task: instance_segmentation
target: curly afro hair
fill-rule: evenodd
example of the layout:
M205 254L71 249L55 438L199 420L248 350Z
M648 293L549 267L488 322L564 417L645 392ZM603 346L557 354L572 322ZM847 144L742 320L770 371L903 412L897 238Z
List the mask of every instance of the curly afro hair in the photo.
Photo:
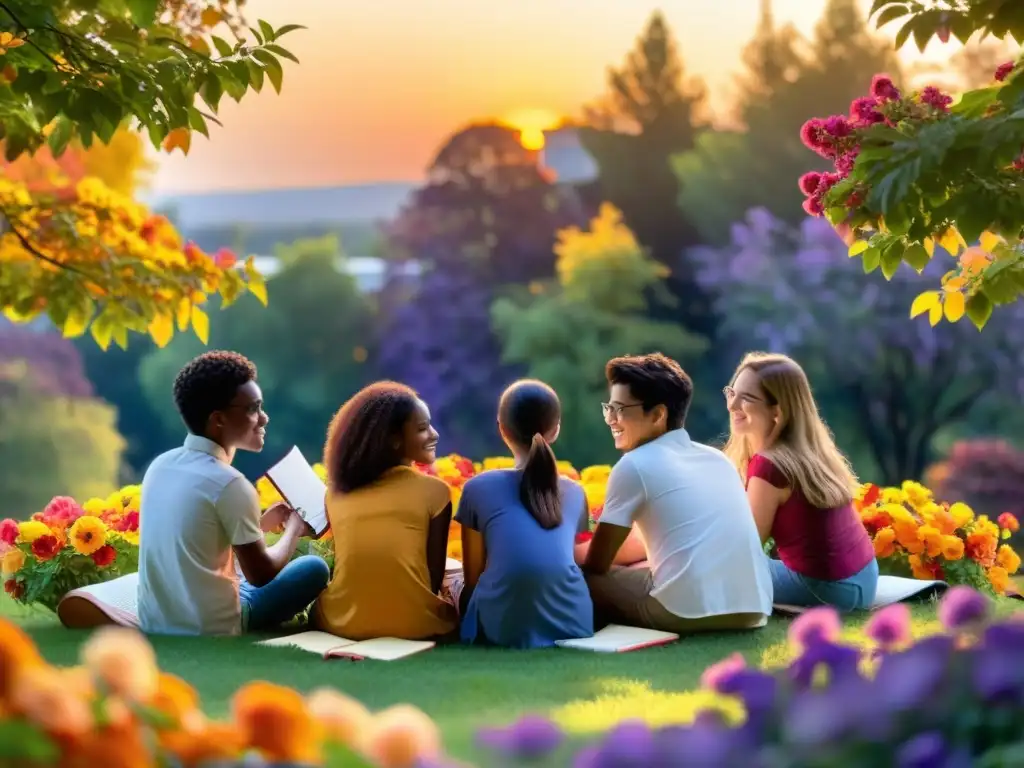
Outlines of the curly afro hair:
M631 394L641 402L645 413L658 405L665 405L667 412L667 426L670 431L683 427L693 396L693 382L677 362L660 353L620 357L610 360L606 366L606 378L609 385L620 384L628 386Z
M415 412L419 399L417 393L406 385L391 381L382 381L366 386L341 406L330 423L325 443L324 460L330 487L334 490L347 493L374 482L386 471L402 463L402 457L394 446L394 438L402 433L404 425Z
M187 428L192 434L203 436L210 416L214 411L227 409L240 387L257 378L257 368L250 360L234 351L214 350L201 354L193 359L180 370L174 381L173 392L175 404Z

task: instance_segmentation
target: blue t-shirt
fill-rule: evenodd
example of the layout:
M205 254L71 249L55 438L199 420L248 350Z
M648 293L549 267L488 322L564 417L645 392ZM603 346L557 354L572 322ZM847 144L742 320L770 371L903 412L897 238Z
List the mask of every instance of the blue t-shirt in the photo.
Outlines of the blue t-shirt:
M484 641L505 647L524 648L551 647L556 640L589 637L593 635L593 606L586 582L574 559L575 535L589 527L586 496L580 485L566 478L560 480L562 524L552 529L544 530L520 501L521 473L517 470L491 470L472 478L464 487L455 519L462 525L482 533L486 554L485 568L472 594L461 624L461 637L464 642Z

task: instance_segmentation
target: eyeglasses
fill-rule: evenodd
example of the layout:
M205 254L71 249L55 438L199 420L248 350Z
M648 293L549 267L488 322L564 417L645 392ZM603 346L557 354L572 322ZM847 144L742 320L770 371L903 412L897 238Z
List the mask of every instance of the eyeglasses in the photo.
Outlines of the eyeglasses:
M263 411L263 402L253 402L255 403L239 404L231 404L226 407L230 409L237 408L243 409L248 416L256 415Z
M738 397L741 401L749 403L766 403L764 399L751 394L742 392L738 393L730 386L727 386L723 388L722 392L727 402L731 401L735 398Z
M605 417L614 415L615 419L620 418L624 410L631 408L642 407L643 403L638 403L622 405L606 403L601 403L602 410Z

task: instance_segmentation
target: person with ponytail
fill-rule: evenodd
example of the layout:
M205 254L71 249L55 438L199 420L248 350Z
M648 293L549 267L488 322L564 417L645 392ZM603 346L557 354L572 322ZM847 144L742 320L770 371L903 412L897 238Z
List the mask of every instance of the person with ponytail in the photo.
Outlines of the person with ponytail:
M551 647L557 640L590 637L593 633L593 608L587 584L574 558L575 535L588 529L588 504L581 485L560 475L552 446L560 431L560 401L552 388L537 380L521 380L511 385L500 397L497 429L515 459L515 468L485 471L465 484L455 519L461 525L465 580L460 602L463 610L460 634L464 642L519 648Z

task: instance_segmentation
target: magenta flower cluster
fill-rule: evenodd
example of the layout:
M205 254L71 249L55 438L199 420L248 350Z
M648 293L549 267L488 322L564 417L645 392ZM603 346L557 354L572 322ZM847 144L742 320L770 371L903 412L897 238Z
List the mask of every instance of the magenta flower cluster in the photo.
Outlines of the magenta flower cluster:
M834 172L808 172L799 179L799 186L806 198L803 207L808 214L815 217L823 215L825 195L837 184L851 174L860 151L860 139L863 131L877 124L893 125L903 119L934 120L949 112L953 97L930 85L913 96L906 98L888 75L878 74L872 79L869 95L853 99L848 115L836 115L826 118L812 118L803 125L800 133L803 143L814 152L833 162ZM863 202L864 190L858 188L843 202L847 208L855 208Z
M488 765L572 766L576 768L667 768L697 766L704 768L792 766L892 766L900 768L965 768L976 765L1017 765L1024 742L1024 622L1018 617L989 625L992 601L968 587L956 587L945 593L938 614L947 632L913 643L909 608L899 604L874 613L864 628L873 645L866 652L874 661L874 673L865 672L865 650L842 642L840 615L830 607L813 608L791 623L788 639L798 655L788 667L772 674L749 666L738 653L708 668L701 679L703 688L742 699L747 716L740 726L729 726L718 713L702 712L692 724L652 728L638 720L622 722L590 743L580 743L543 716L527 716L506 728L486 729L478 734L478 745L492 754Z

